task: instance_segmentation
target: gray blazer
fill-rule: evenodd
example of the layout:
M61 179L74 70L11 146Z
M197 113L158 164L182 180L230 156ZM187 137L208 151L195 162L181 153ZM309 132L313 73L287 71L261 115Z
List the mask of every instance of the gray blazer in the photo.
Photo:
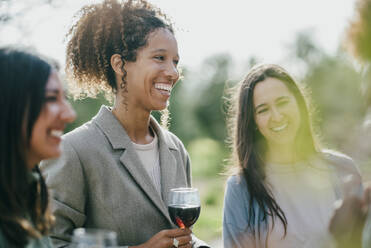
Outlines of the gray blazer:
M176 136L160 127L154 118L150 118L150 125L158 136L161 172L161 196L155 188L132 145L131 141L125 130L111 112L108 107L102 106L99 112L92 120L63 136L62 147L62 155L59 159L42 162L40 166L52 196L52 210L56 218L56 223L51 233L54 244L59 248L69 244L73 229L80 227L109 229L117 232L119 245L124 246L138 245L145 242L158 232L164 229L170 229L175 227L170 218L167 207L169 189L177 187L191 187L191 172L189 156L182 143ZM206 244L194 237L195 243L194 247L207 246Z

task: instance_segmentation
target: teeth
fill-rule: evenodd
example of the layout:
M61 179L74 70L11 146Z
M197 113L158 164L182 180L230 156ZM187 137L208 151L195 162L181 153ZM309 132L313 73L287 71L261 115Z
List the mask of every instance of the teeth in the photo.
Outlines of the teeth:
M271 128L271 130L275 131L273 132L277 132L281 131L286 128L288 124L286 123L278 127Z
M159 83L155 84L155 88L157 89L164 90L171 92L172 88L172 86L168 84L164 84Z
M59 130L52 130L51 133L51 135L57 137L61 137L63 135L63 131Z

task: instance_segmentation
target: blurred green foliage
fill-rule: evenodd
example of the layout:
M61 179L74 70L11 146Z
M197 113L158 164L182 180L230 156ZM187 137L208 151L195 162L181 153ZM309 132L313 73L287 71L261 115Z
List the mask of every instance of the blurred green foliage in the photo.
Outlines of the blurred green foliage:
M196 223L193 228L193 232L200 238L204 240L209 241L221 237L222 227L222 216L224 184L224 179L220 177L215 177L209 177L209 180L195 180L194 187L200 188L201 200L201 215Z
M227 156L227 152L222 142L208 138L198 138L189 143L188 147L188 151L191 157L192 161L192 168L193 176L199 179L206 179L212 177L217 177L222 169L222 163L223 159Z

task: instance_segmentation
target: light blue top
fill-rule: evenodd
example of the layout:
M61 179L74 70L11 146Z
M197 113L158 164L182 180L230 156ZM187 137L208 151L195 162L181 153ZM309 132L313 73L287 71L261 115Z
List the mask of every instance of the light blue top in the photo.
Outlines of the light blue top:
M228 178L225 194L223 216L223 237L224 247L232 248L265 247L265 241L267 237L267 227L262 220L262 214L257 204L254 205L256 217L254 223L251 223L255 230L255 233L248 229L248 225L251 220L249 214L249 207L250 203L249 198L249 193L247 188L247 184L244 177L240 175L235 175ZM355 187L358 191L362 190L360 173L357 168L349 157L330 151L325 151L318 156L323 159L333 173L333 182L336 198L342 198L342 182L345 177L350 174L354 176L355 181ZM258 228L259 220L261 221L260 230L260 238L258 235Z
M39 239L31 239L27 245L26 244L25 248L53 248L50 238L47 236L45 236ZM8 241L1 230L0 231L0 247L3 248L10 247L10 245Z

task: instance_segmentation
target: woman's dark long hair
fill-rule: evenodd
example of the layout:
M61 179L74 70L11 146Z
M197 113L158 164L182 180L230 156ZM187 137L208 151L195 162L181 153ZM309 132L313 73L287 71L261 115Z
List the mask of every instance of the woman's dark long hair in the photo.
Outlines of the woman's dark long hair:
M30 146L30 141L33 127L40 113L45 101L45 88L52 69L51 65L36 55L12 48L0 48L0 104L1 108L0 115L0 229L11 246L22 247L26 245L30 238L37 238L46 233L50 226L52 218L47 209L48 203L48 195L45 183L36 164L31 174L27 164L27 152Z
M273 196L271 191L264 182L265 178L265 169L264 157L267 149L267 145L265 139L259 131L255 122L254 113L253 95L256 84L263 81L268 78L274 78L283 82L294 96L297 102L300 112L301 124L295 142L296 152L295 150L296 158L302 160L306 159L317 152L317 143L313 134L308 108L303 94L294 80L283 68L277 65L269 64L264 64L253 68L239 85L234 100L231 102L229 126L233 155L232 164L238 168L239 174L245 178L247 184L249 195L249 207L248 212L250 217L248 227L254 234L256 232L254 225L256 218L259 218L258 234L260 235L260 228L261 222L268 224L269 217L272 219L272 229L274 225L274 219L277 218L281 221L284 227L286 236L287 224L287 220L285 214L277 203ZM255 204L259 209L258 213L255 210Z

